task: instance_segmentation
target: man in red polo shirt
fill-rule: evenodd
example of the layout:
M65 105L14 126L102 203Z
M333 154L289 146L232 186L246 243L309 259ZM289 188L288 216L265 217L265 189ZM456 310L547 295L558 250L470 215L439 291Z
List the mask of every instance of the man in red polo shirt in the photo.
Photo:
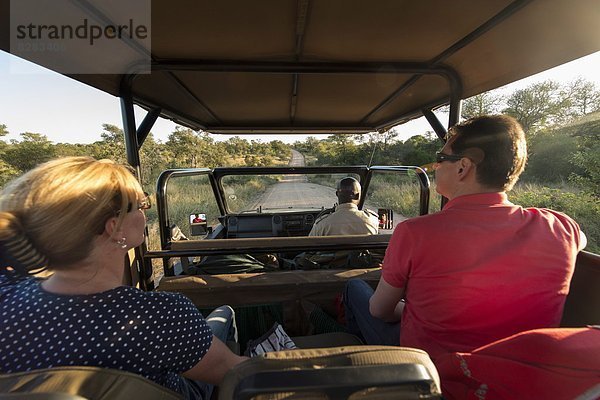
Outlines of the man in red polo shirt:
M440 212L407 220L396 227L387 249L380 281L375 292L362 280L349 281L344 297L349 328L362 335L368 344L393 344L424 349L434 358L447 352L465 352L522 331L559 325L577 254L587 243L576 222L564 214L547 209L523 208L509 202L506 194L514 185L525 166L527 155L525 136L521 127L513 118L506 116L484 116L471 119L450 129L447 141L435 163L436 191L450 200Z

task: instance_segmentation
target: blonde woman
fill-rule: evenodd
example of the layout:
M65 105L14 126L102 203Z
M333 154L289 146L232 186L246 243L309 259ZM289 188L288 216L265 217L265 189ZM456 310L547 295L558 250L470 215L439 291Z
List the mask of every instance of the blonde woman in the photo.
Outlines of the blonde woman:
M25 174L7 186L0 196L0 273L0 372L9 373L57 366L78 365L96 366L123 370L139 374L189 398L210 398L213 384L218 384L229 369L245 359L230 352L223 342L234 331L233 310L226 306L219 308L205 320L193 304L184 295L162 292L145 292L124 285L124 258L128 250L144 242L146 217L144 211L150 207L149 199L130 170L109 160L97 160L87 157L69 157L48 162ZM31 272L45 267L54 274L44 280L31 277Z

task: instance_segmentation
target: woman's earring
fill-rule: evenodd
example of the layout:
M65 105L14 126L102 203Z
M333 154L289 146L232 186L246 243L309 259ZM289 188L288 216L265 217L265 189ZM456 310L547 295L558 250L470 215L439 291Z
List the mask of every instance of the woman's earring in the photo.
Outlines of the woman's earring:
M122 239L117 240L116 244L120 246L120 248L125 249L127 246L126 242L126 238L124 237L120 238Z

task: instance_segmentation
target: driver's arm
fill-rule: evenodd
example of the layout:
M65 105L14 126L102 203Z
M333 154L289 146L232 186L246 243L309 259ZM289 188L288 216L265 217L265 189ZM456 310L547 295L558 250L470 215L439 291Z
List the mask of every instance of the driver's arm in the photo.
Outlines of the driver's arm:
M369 304L369 309L372 316L383 320L387 322L395 322L400 321L404 306L404 302L401 301L405 292L404 288L396 288L385 281L383 277L382 277L379 282L374 294L370 299Z
M321 219L317 219L313 225L310 232L309 231L309 236L325 236L324 233L324 224L322 220Z

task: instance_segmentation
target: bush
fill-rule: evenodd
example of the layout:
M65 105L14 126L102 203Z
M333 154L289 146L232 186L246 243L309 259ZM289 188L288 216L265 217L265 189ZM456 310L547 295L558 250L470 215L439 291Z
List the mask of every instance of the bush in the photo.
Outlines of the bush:
M583 171L571 162L571 158L578 148L578 142L577 138L565 135L560 132L544 134L540 134L530 141L529 148L530 156L525 170L523 175L523 179L536 182L559 182L565 180L570 176L574 174L579 174Z

